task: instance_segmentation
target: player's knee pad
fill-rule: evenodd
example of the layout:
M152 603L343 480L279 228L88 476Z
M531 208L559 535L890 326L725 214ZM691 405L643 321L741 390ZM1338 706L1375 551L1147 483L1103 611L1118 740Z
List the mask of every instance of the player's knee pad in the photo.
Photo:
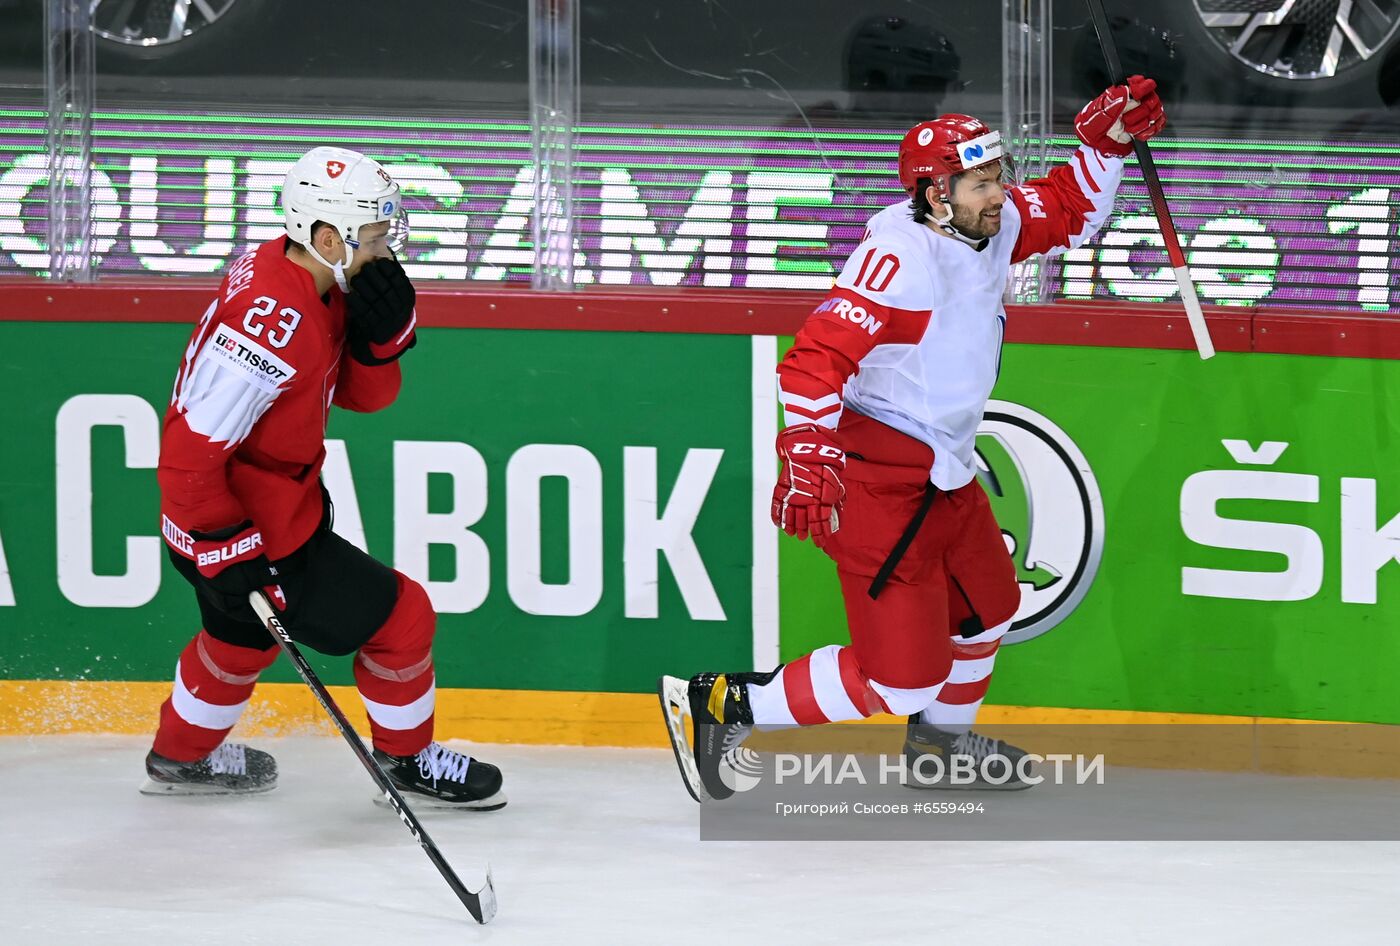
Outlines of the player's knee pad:
M824 651L832 654L840 670L847 694L863 716L867 717L882 713L900 714L906 711L892 707L904 705L905 701L918 698L910 695L922 691L916 688L896 687L878 683L873 679L857 657L854 648L846 646L830 645L812 654L814 663ZM936 695L937 685L932 688Z
M936 700L943 685L943 681L930 686L919 688L899 688L889 687L872 680L868 684L880 697L887 713L903 717L920 711Z
M992 655L997 651L1000 642L1010 628L1012 621L1006 621L994 627L983 631L972 637L964 638L955 634L952 638L953 655L955 660L975 659Z
M359 651L358 662L377 675L382 671L401 677L405 674L416 676L431 664L431 652L436 623L436 616L423 585L396 571L399 588L396 603L385 623Z
M232 683L252 682L243 678L251 677L254 681L259 672L272 664L280 650L275 644L263 649L232 644L214 637L203 629L194 639L192 649L199 662L210 675L223 682Z

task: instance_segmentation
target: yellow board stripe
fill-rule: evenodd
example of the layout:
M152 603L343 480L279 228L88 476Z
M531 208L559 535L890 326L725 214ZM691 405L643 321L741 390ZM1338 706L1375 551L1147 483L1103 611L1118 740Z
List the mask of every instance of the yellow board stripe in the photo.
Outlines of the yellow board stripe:
M984 706L979 714L978 729L1038 752L1106 753L1109 765L1393 779L1400 778L1400 727L1367 725L1293 725L1317 721L1257 717L1041 707ZM654 694L467 689L439 689L437 695L436 738L489 743L663 748L669 743ZM72 733L154 735L160 706L171 690L166 682L26 681L0 680L0 736L33 736ZM260 683L234 734L241 738L311 734L333 736L335 728L303 684ZM903 725L904 719L880 715L820 736L809 729L757 734L753 744L761 750L772 737L795 740L794 747L766 746L772 750L797 751L805 738L819 738L810 751L886 752L888 736L875 730L865 734L866 724ZM368 736L363 707L353 686L336 686L329 690L361 735Z
M669 744L655 695L632 694L443 688L437 691L435 737L479 742L640 747L663 747ZM154 734L160 705L171 694L169 682L48 681L0 680L0 735L42 735L67 733ZM235 732L242 737L336 733L333 725L305 684L260 683ZM359 733L369 736L363 705L353 686L329 686L328 690Z
M669 744L655 695L645 694L442 688L437 691L437 738L500 743L642 747L664 747ZM68 733L154 734L160 705L170 692L169 682L41 681L0 680L0 735L39 735ZM1311 722L1259 717L988 705L981 709L978 726L1165 724L1225 724L1242 725ZM236 730L243 736L272 736L298 734L334 734L334 728L305 685L298 683L261 683ZM362 704L353 686L333 686L328 689L360 733L368 735ZM879 715L861 723L898 724L904 720Z
M1038 752L1106 753L1108 764L1137 767L1400 779L1400 727L1334 724L1325 728L1278 718L986 705L979 715L979 729ZM652 694L466 689L439 689L435 737L469 742L663 748L669 743L656 699ZM0 735L29 736L71 733L154 735L159 707L171 690L165 682L0 681ZM307 734L334 736L332 724L304 684L266 683L259 685L234 734L240 739ZM824 734L809 730L757 734L755 748L801 752L805 740L817 739L807 751L886 752L888 736L864 724L903 725L903 718L880 716ZM330 687L337 703L363 736L368 736L363 707L353 686ZM773 739L788 740L792 745L764 745Z

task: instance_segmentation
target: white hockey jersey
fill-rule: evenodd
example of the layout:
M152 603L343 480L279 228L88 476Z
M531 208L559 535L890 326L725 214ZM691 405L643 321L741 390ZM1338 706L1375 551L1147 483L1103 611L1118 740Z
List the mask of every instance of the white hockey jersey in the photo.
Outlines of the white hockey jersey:
M1001 302L1010 265L1038 253L1055 254L1078 246L1096 232L1110 214L1124 163L1085 146L1045 178L1007 189L1000 231L980 250L914 222L908 200L886 208L870 219L865 238L848 260L831 293L810 315L778 370L779 394L787 424L816 423L835 430L845 406L928 444L935 454L930 480L942 490L956 489L974 478L974 439L999 371L1006 313Z

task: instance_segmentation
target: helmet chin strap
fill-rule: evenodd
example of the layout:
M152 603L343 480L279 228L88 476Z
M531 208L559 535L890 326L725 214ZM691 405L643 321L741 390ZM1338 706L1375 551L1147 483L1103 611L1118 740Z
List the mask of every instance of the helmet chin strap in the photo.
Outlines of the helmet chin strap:
M312 245L306 243L305 248L314 259L331 270L336 283L342 291L346 293L350 292L343 268L351 263L354 250L348 244L343 244L345 248L345 257L343 261L332 262L323 257Z
M933 221L943 233L967 245L980 252L990 242L988 237L974 238L964 233L952 224L954 213L951 203L939 201L941 205L947 208L947 214L941 217L934 214L929 215Z

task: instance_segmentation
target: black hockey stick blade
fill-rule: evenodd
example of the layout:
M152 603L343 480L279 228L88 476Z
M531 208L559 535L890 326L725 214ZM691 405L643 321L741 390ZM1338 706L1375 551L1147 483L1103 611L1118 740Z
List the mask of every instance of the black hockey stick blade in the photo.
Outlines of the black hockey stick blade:
M1132 143L1163 238L1197 350L1202 360L1214 357L1215 350L1200 303L1166 200L1158 172L1147 143L1134 138ZM1086 0L1100 46L1107 64L1110 80L1114 85L1125 84L1126 78L1102 0Z
M360 739L347 719L289 635L264 594L260 590L249 594L250 605L338 729L389 804L422 848L454 893L478 923L487 924L497 912L497 899L489 864L484 885L477 892L468 889L444 857L396 788Z

